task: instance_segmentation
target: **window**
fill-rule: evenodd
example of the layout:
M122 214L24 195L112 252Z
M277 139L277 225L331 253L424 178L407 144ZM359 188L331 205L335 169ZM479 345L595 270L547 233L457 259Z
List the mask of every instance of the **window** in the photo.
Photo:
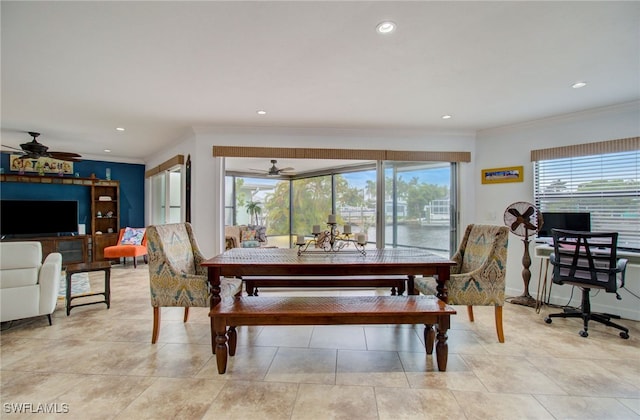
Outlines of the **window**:
M583 156L542 159L534 162L534 195L535 203L542 212L589 212L591 216L591 231L613 231L619 233L618 243L619 247L627 247L640 248L640 150L611 153L594 154Z
M342 230L344 225L350 225L354 235L364 233L367 241L371 247L375 247L376 239L377 222L376 217L377 194L376 169L370 170L342 173L334 175L335 191L336 198L335 203L336 208L335 211L340 230Z
M287 180L247 177L228 175L225 178L225 225L245 225L252 224L265 226L270 246L289 247L290 236L289 209L289 194L290 184Z
M165 171L153 176L151 180L152 191L151 195L152 199L152 224L176 223L181 221L181 217L182 205L181 207L182 183L181 168L178 166Z
M185 162L183 155L177 155L155 167L150 169L145 172L145 177L150 179L150 205L151 209L150 220L151 224L157 224L174 223L182 221L184 216L182 206L184 185L183 181L182 168Z
M456 229L456 217L451 217L456 207L456 196L452 193L454 183L455 163L441 162L384 162L385 181L384 190L385 203L384 210L385 221L384 240L385 247L414 247L423 248L448 258L452 250L456 249L455 235Z
M290 248L298 235L310 236L316 224L324 231L329 213L336 215L337 229L342 232L346 224L350 225L352 234L365 233L368 248L399 247L413 247L424 248L447 258L457 247L457 202L457 163L440 161L396 161L362 162L356 165L339 166L281 179L246 177L243 172L227 172L225 187L225 224L241 225L249 223L246 207L249 202L259 202L261 209L259 216L260 223L266 226L270 245Z

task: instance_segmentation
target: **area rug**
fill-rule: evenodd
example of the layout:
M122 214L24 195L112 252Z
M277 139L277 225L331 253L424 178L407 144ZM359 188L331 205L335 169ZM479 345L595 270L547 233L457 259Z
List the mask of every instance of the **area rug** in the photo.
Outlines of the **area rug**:
M71 284L71 295L77 295L87 293L91 290L89 277L89 273L78 273L72 275ZM63 271L60 282L59 298L66 298L66 273Z

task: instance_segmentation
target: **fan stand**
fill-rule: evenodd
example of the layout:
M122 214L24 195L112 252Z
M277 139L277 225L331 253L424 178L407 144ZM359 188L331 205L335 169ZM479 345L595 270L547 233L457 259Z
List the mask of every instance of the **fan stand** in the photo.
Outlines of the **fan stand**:
M522 260L523 268L522 272L522 276L524 284L524 291L522 295L515 297L510 300L510 303L532 307L536 307L536 301L529 293L529 285L531 277L531 273L529 268L531 264L531 259L529 251L529 245L530 241L528 237L528 232L525 228L525 236L522 240L524 244L524 252Z

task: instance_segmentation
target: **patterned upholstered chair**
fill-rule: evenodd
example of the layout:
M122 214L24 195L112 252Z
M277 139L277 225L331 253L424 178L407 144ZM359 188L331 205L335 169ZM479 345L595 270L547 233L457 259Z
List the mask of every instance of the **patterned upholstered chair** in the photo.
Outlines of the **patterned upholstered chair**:
M490 306L495 306L495 324L499 342L504 343L504 336L502 320L502 308L505 298L505 280L509 229L505 226L481 225L472 224L467 227L463 238L458 250L452 258L457 264L451 267L450 279L447 284L448 292L448 303L454 305L467 305L469 320L473 322L473 305ZM415 278L415 289L424 294L436 294L436 281L432 277Z
M152 338L152 343L156 343L159 334L160 324L160 307L185 307L184 322L188 321L189 307L209 307L209 299L210 295L206 269L200 265L204 259L200 252L190 224L186 223L169 224L149 226L146 231L149 262L151 304L153 308L154 318ZM220 296L225 297L232 297L241 293L241 279L221 279L221 289Z

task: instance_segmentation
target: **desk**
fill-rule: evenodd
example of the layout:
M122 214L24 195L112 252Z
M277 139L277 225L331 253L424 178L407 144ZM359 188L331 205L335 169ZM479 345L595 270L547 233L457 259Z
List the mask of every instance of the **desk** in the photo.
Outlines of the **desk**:
M551 293L551 289L553 282L549 282L549 287L547 292L549 257L555 251L552 245L543 244L535 247L535 257L540 258L540 269L538 283L538 291L536 299L536 311L539 313L542 304L549 304ZM628 264L633 265L640 265L640 253L636 252L622 251L618 250L616 253L618 258L624 258L628 260ZM544 280L543 277L543 271L544 273Z
M210 303L211 309L220 302L220 277L265 276L335 276L340 277L370 275L407 275L407 294L415 294L413 279L415 275L434 276L438 282L437 297L447 303L447 292L446 283L449 279L450 268L455 262L423 250L415 249L389 249L367 250L366 256L356 252L342 251L331 253L320 251L307 252L298 257L296 249L275 248L271 249L255 248L234 248L201 263L208 269L208 278L212 292Z
M67 265L65 269L66 273L66 311L67 315L69 317L71 308L76 307L99 303L106 303L108 310L110 307L110 272L111 264L110 262L100 261L100 262L77 264L73 264ZM71 296L71 278L73 274L85 272L93 272L96 271L105 271L105 287L104 292L100 292L75 296L76 297ZM98 295L104 295L105 299L104 301L91 302L75 305L71 305L71 300L75 298L91 296L95 296Z

